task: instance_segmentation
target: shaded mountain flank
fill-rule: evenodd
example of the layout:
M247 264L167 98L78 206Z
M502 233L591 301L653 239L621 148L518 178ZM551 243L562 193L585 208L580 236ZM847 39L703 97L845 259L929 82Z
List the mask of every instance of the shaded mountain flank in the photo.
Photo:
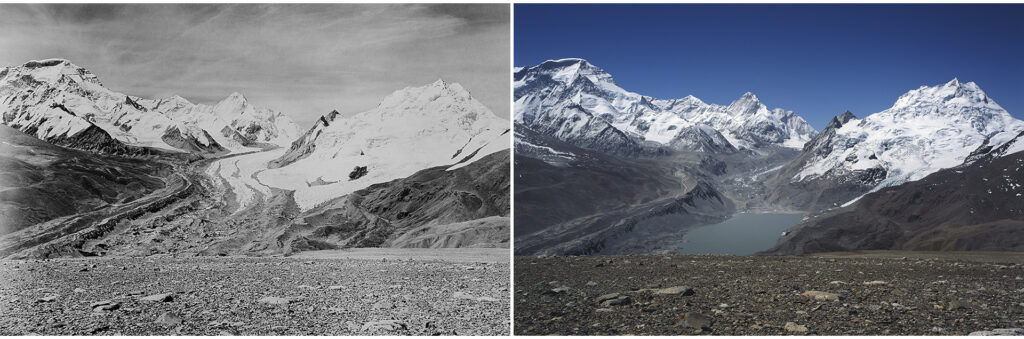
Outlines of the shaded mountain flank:
M56 146L7 126L0 126L0 185L3 189L0 193L0 235L7 234L31 225L63 216L91 211L101 206L131 202L165 186L162 177L171 174L171 166L152 157L141 157L131 158L103 155Z
M1024 151L1005 156L985 158L972 163L939 171L921 179L865 195L852 205L820 215L799 224L773 248L765 252L769 254L794 254L856 250L906 250L951 251L968 250L991 251L1024 251L1024 198L1020 192L1024 179Z

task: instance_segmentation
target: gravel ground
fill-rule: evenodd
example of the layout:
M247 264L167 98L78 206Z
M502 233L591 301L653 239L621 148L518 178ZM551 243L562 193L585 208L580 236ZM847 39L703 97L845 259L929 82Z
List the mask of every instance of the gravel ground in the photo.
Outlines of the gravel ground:
M560 257L515 257L514 327L516 335L674 335L710 334L715 335L963 335L977 331L1024 327L1024 268L1018 255L994 255L957 258L951 255L898 257L888 252L883 256L850 254L827 256L772 257L704 255L659 255Z
M509 266L507 262L468 262L430 260L281 258L277 257L249 258L196 257L192 258L105 258L16 261L0 259L0 335L46 334L53 335L360 335L368 334L418 335L507 335L509 331Z

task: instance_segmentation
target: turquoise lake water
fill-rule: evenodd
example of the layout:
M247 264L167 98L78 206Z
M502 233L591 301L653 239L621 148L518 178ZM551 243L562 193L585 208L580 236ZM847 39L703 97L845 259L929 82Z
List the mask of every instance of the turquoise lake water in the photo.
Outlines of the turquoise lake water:
M777 241L783 232L795 225L803 218L804 214L768 213L738 213L731 218L721 223L693 228L687 232L679 246L677 253L688 254L721 254L748 255L771 248Z

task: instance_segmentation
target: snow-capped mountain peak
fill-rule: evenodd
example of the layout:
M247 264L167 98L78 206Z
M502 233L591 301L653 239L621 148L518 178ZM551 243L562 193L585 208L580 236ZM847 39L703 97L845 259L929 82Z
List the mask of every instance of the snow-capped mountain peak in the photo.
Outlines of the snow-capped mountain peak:
M954 79L946 83L934 86L923 86L900 96L892 107L884 111L869 115L859 120L845 114L839 118L847 121L833 120L839 123L831 140L821 145L814 156L793 179L797 181L821 178L837 178L844 181L857 176L870 178L862 184L877 189L919 179L941 169L959 165L975 150L984 144L1002 142L1024 130L1024 122L1014 118L981 90L977 84Z
M23 72L24 75L28 75L38 81L54 84L58 82L65 77L70 78L72 81L93 83L99 85L100 83L97 77L86 69L78 66L65 59L53 58L52 59L34 60L30 61L19 67Z
M922 86L918 89L912 90L901 96L897 100L889 110L893 111L934 107L956 108L965 107L982 107L995 110L1002 110L1002 108L987 96L975 82L962 83L959 79L956 78L942 85L934 86ZM948 110L940 110L940 112L951 112Z
M548 60L532 68L536 72L548 75L554 80L566 84L572 83L578 78L583 77L595 83L603 82L615 85L612 76L600 68L593 65L586 60L578 58L564 58L566 59Z
M728 107L728 111L734 115L743 115L748 116L763 112L768 112L767 108L753 92L746 92L738 99L732 102Z
M343 118L335 111L324 116L280 157L272 162L273 169L261 173L259 179L275 186L296 190L295 197L301 208L306 209L318 203L373 184L407 176L425 168L440 166L459 167L487 155L508 148L509 121L498 117L460 85L440 80L424 86L408 87L389 94L373 109ZM367 175L356 180L349 177L349 171L355 167L366 167ZM322 182L322 185L309 185L310 182Z
M387 95L373 110L361 114L377 114L381 120L394 116L419 117L450 113L454 111L488 111L482 104L475 100L467 90L458 83L450 83L440 79L427 86L407 87Z
M790 111L778 109L770 111L754 93L748 92L728 106L708 104L691 95L676 99L658 99L625 90L617 85L610 74L582 59L571 58L546 61L538 65L520 68L515 75L515 120L534 130L547 133L582 147L613 143L620 144L601 146L602 150L628 154L661 152L651 149L659 144L683 151L693 143L681 144L674 142L680 134L701 132L688 127L699 124L710 126L725 138L701 139L714 141L727 140L731 146L702 147L701 150L740 148L750 149L777 146L799 148L817 132L801 118ZM699 134L681 137L688 140ZM539 126L542 124L557 124L557 126Z
M33 60L21 66L4 68L0 73L0 110L3 114L3 123L32 133L41 139L51 141L65 140L93 125L93 130L108 134L113 141L104 141L106 149L120 149L115 143L132 146L152 147L168 150L213 154L253 150L247 146L254 142L263 142L286 145L297 135L295 125L282 114L248 104L244 96L235 93L214 106L194 104L179 96L155 100L114 92L104 87L93 73L64 59ZM93 149L95 145L70 145L76 147ZM77 127L68 129L65 125Z

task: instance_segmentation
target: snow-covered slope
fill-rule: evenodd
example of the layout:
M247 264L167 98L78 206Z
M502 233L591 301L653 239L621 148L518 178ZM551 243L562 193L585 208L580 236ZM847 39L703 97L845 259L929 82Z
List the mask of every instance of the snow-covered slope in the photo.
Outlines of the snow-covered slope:
M295 125L285 115L249 105L241 95L235 94L214 106L192 104L179 96L163 99L145 99L110 91L89 71L64 59L46 59L0 70L0 111L3 115L3 123L48 141L73 138L90 128L104 132L117 142L127 145L159 148L164 150L204 153L234 152L251 150L247 145L262 142L286 146L297 134Z
M271 169L262 172L256 176L263 184L295 191L295 199L302 209L309 209L317 204L374 184L405 177L425 168L448 165L455 169L489 154L509 148L509 121L498 117L476 100L459 84L439 81L425 86L404 88L389 95L375 108L346 118L333 113L323 117L314 127L293 143L288 151L270 164ZM350 176L356 167L366 167L365 176Z
M989 97L973 82L962 83L956 78L948 83L931 87L925 86L902 95L891 108L860 119L849 117L824 144L816 146L819 150L807 150L815 153L791 180L797 181L842 178L856 172L873 171L880 174L873 190L920 179L938 170L961 164L974 151L985 144L1001 146L1020 134L1024 127L1024 122L1014 118Z
M656 99L627 91L616 84L611 75L582 59L550 60L535 66L517 68L514 78L515 96L514 118L518 123L577 145L594 149L596 145L604 145L602 149L629 153L645 143L692 151L728 150L740 148L754 150L771 146L799 148L817 133L806 121L792 112L777 108L770 110L752 93L747 93L727 106L708 104L692 96L671 100ZM679 140L699 140L703 142L675 142Z

